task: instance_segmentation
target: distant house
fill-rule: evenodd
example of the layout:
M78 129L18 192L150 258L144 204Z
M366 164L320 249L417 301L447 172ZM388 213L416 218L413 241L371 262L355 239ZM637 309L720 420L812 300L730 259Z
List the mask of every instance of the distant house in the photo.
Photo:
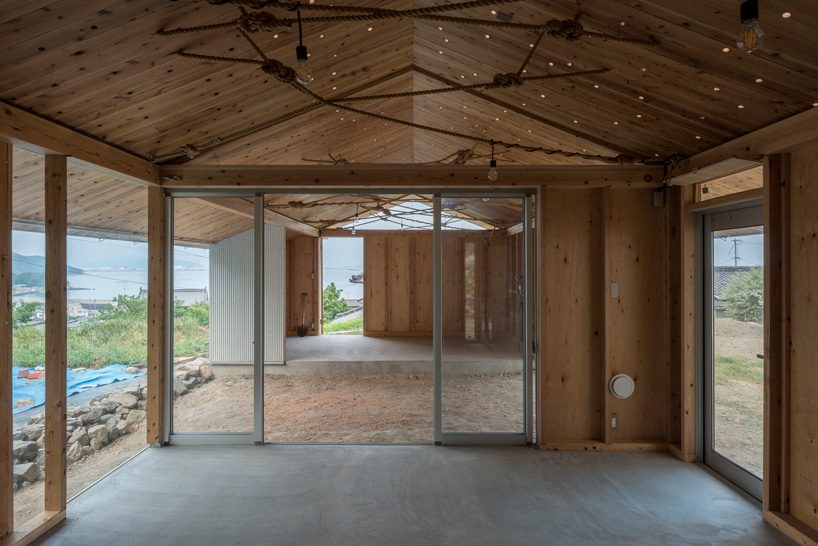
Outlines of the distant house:
M356 299L346 299L344 300L347 304L350 309L357 309L363 307L363 298L360 298Z
M196 303L209 301L208 291L206 287L204 288L184 288L174 289L174 299L181 301L182 306L186 307ZM146 299L148 290L144 288L140 288L138 296L141 299Z
M726 311L726 303L724 299L724 293L729 285L733 277L739 274L750 271L757 268L759 266L715 266L713 272L713 277L714 311L717 316L724 316Z

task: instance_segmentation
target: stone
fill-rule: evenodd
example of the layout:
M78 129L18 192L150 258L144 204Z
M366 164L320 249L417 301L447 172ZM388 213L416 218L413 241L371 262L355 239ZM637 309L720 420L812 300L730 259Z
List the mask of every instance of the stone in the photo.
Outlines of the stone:
M34 462L36 462L42 470L45 466L45 449L40 449L39 448L37 457Z
M26 435L26 439L32 441L37 441L42 435L44 431L45 425L41 423L36 424L26 425L21 428L21 431Z
M19 431L14 432L12 436L12 440L15 441L27 441L27 435L21 430L17 430Z
M13 441L13 458L21 463L29 462L35 460L38 452L38 444L34 441Z
M93 451L90 446L83 446L82 448L83 456L87 456L93 453Z
M99 451L103 446L103 445L100 441L95 438L90 440L90 444L89 448L93 451Z
M84 446L77 442L75 442L70 444L66 454L67 460L70 462L75 462L81 459L84 455Z
M130 411L126 420L125 419L126 423L128 432L134 432L138 427L146 418L146 412L143 410L139 410L135 409Z
M184 385L189 389L192 389L196 387L200 384L201 380L201 378L197 377L191 377L183 381Z
M202 365L200 368L200 375L203 382L208 382L215 378L211 366L207 365Z
M16 482L22 482L33 483L39 480L42 474L39 465L33 462L28 462L21 464L15 464L13 467L13 477Z
M106 425L99 424L92 426L88 429L89 442L93 450L93 442L96 440L99 444L103 445L108 442L108 429Z
M103 416L100 420L100 424L102 424L110 427L111 425L116 423L119 419L119 415L111 414L110 414Z
M182 380L188 379L190 375L189 370L181 368L177 369L174 373L174 377L177 379Z
M104 400L97 400L92 403L94 409L98 409L104 414L109 414L114 413L120 404L117 400L113 399L109 394L108 399Z
M127 393L123 392L113 392L108 397L108 401L117 405L122 406L129 409L136 407L138 401L137 397Z
M109 442L113 442L121 435L117 427L118 422L116 422L107 424L108 430Z
M174 379L174 393L176 397L181 396L187 393L188 389L184 382L178 379Z
M79 406L69 405L67 409L67 416L70 418L77 418L80 413L80 408Z
M145 409L145 401L143 400L139 400L137 407L139 409Z
M124 369L123 372L129 374L134 374L139 373L139 369L138 368L133 366L129 366Z
M121 392L132 396L138 400L140 397L140 387L136 386L130 386L132 387L125 388L120 391Z
M79 418L80 422L85 426L92 425L98 423L103 414L102 410L98 408L90 409L87 413L82 414Z
M29 424L35 424L44 423L45 418L44 413L40 413L29 418L28 423Z
M188 374L189 377L199 377L200 375L200 368L201 364L192 363L187 366Z
M118 431L120 436L127 434L131 431L128 430L129 425L126 419L122 419L116 423L115 427Z
M87 431L86 427L78 427L72 434L68 441L70 444L74 443L78 443L82 446L88 445L90 440Z

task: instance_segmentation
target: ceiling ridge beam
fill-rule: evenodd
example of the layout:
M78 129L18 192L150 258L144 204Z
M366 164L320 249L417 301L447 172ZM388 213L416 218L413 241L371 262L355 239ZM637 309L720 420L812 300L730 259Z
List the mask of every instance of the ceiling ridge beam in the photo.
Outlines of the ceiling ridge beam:
M158 167L146 159L120 146L108 143L94 136L42 115L25 110L0 99L0 140L19 148L43 155L49 154L66 155L95 171L144 186L159 186L159 172Z
M627 155L633 157L639 157L644 154L624 149L596 137L533 113L505 101L487 95L478 91L469 89L462 91L480 99L484 100L544 125L550 128L559 130L572 136L578 138L585 140L595 145L600 146L618 153ZM415 65L414 69L417 73L450 86L455 86L458 84L445 77Z
M227 139L201 152L199 156L194 159L198 159L228 144L237 142L278 125L291 121L306 114L314 111L326 105L319 103L312 103L314 104L304 106L298 114L266 125L262 122L257 130L252 130L252 127L247 129L247 133L233 140ZM374 87L381 85L401 76L412 72L414 65L409 64L388 73L380 77L356 87L329 100L355 95L366 91ZM194 160L181 157L172 163L166 164L184 164ZM277 118L284 118L284 113L282 115Z

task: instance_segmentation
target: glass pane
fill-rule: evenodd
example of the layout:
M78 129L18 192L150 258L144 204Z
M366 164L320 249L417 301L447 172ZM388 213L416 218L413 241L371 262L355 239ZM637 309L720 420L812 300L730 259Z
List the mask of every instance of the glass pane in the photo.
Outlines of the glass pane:
M524 294L523 256L524 252L522 225L524 199L486 198L444 198L442 204L442 304L443 308L442 387L443 431L448 432L523 432L524 396L523 298Z
M41 513L44 508L44 462L45 344L44 340L45 300L44 285L45 263L45 239L43 231L44 211L44 163L42 157L14 148L13 163L13 197L12 267L13 333L12 401L13 407L14 518L16 528Z
M253 204L251 200L236 198L176 198L174 202L173 296L174 300L173 341L173 387L174 393L173 432L253 432L253 333L254 253Z
M146 241L147 189L70 163L68 167L67 312L67 405L67 493L69 500L146 447L145 424L147 337L147 245ZM90 196L97 195L104 187L105 203L89 202ZM127 203L131 212L114 214L120 203Z
M763 307L764 299L763 228L756 227L713 232L713 350L713 442L714 450L755 475L762 478L763 448L763 356L764 348Z

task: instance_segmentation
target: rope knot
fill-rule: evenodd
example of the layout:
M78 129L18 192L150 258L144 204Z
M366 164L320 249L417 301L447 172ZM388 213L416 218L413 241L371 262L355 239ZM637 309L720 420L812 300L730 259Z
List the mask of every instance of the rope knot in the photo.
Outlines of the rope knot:
M553 19L546 23L545 28L546 32L551 36L564 38L569 41L574 41L580 39L584 33L584 27L579 21L572 19L561 20Z
M189 159L194 159L198 157L201 153L201 152L195 145L191 144L187 144L182 146L181 146L179 150L181 154L185 155Z
M617 165L626 165L635 163L635 159L631 156L627 154L619 154L613 159Z
M520 86L524 83L520 76L514 73L496 73L493 78L493 84L503 87L515 87Z
M296 80L296 73L294 69L286 65L275 59L266 59L261 65L261 69L266 73L273 76L281 82L290 83Z
M307 205L302 201L289 201L288 204L291 208L299 209L303 209Z
M256 11L241 15L237 22L238 26L243 30L249 33L252 33L264 30L268 30L282 26L278 21L275 16L269 13L261 11Z

